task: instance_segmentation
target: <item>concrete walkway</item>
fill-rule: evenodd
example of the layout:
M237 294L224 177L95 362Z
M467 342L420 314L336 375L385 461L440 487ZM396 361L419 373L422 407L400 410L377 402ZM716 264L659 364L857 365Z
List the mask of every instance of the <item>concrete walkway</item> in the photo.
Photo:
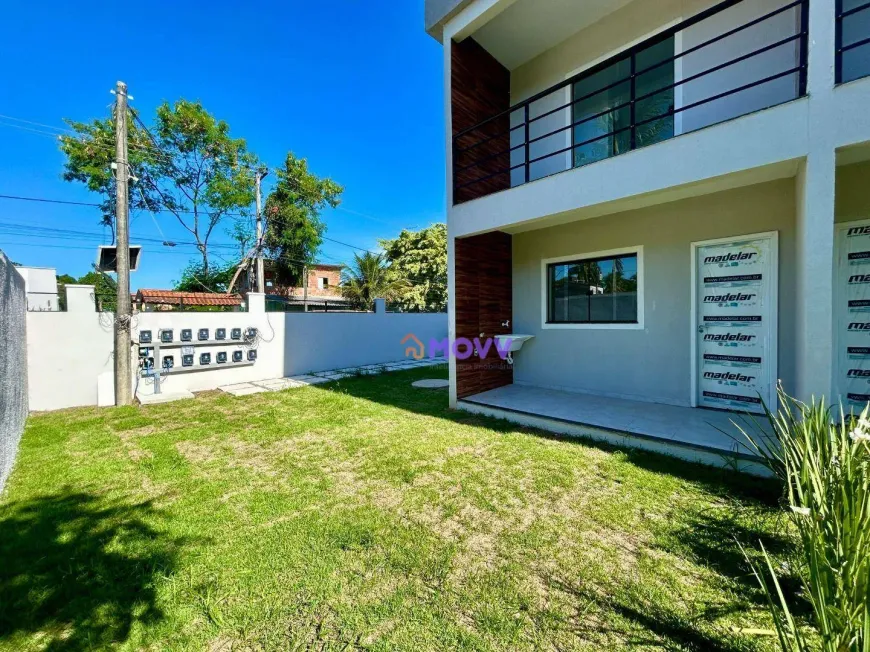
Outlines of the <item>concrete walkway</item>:
M235 396L242 396L256 393L278 391L287 389L319 384L359 375L374 375L387 372L400 371L413 368L433 366L447 363L445 358L426 359L420 360L408 359L392 362L331 370L278 378L247 382L221 386L217 389Z

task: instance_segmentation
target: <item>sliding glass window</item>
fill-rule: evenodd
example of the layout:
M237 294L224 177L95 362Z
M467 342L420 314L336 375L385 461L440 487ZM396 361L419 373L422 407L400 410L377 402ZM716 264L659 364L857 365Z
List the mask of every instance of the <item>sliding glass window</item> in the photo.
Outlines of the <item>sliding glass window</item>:
M548 323L581 324L633 324L638 322L638 259L636 253L608 257L585 259L551 264L547 266Z
M839 0L840 12L838 16L838 38L840 43L838 81L843 82L849 82L863 77L870 76L870 28L870 6L866 0Z
M674 38L670 37L613 63L573 84L573 158L575 167L593 163L634 149L665 140L674 136L674 120L671 112L674 106Z

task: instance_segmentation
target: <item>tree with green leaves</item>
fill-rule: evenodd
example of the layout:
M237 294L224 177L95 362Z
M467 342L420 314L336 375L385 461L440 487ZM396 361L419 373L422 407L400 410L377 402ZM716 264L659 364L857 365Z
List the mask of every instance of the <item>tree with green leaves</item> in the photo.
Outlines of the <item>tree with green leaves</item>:
M167 101L157 109L154 145L159 152L149 163L143 183L158 195L161 206L170 212L185 229L191 233L202 256L202 272L206 277L210 274L208 242L216 226L231 212L249 213L254 199L254 176L258 159L247 148L245 140L231 137L227 123L214 117L198 102L180 100L171 105Z
M372 310L375 298L383 298L389 301L395 301L402 297L409 289L409 283L394 272L389 266L385 255L368 252L361 254L354 254L354 262L352 266L343 270L340 289L342 296L349 300L352 306L357 309Z
M183 270L181 279L174 282L174 289L178 291L195 292L206 292L223 293L227 291L236 269L237 263L230 263L222 265L213 265L206 271L200 261L193 261Z
M278 271L278 283L284 285L298 285L302 282L304 264L314 264L326 227L320 217L321 212L328 207L334 208L339 205L343 187L331 179L319 177L309 170L306 159L299 159L290 151L286 157L283 168L277 171L277 182L265 201L266 230L264 236L264 243L267 254L276 260Z
M191 234L202 257L202 269L206 276L210 273L209 240L217 226L231 213L249 213L254 197L254 172L258 159L247 150L245 140L231 137L228 124L215 118L198 102L179 100L173 104L165 103L158 107L153 127L150 131L145 128L138 114L131 110L132 119L128 118L128 143L130 171L138 180L130 185L130 207L135 209L168 211ZM67 121L77 135L61 138L61 149L66 156L64 180L85 183L89 189L102 195L103 223L113 225L115 185L111 164L114 160L114 118L87 123Z
M75 134L60 136L60 148L65 157L64 169L62 177L65 181L83 183L91 191L99 195L100 224L111 229L113 244L115 231L116 188L113 164L115 160L115 120L114 116L104 119L96 119L89 123L65 120ZM128 156L131 172L138 177L144 172L152 155L151 144L145 132L128 115ZM128 203L133 210L144 209L148 204L148 193L139 192L134 184L129 184Z
M111 276L103 272L92 271L79 278L77 283L81 285L93 285L97 308L101 311L115 312L117 305L117 281Z
M391 269L395 275L407 281L409 286L406 292L396 300L396 305L404 312L444 312L447 306L447 231L445 223L437 223L418 231L403 230L396 239L380 241Z

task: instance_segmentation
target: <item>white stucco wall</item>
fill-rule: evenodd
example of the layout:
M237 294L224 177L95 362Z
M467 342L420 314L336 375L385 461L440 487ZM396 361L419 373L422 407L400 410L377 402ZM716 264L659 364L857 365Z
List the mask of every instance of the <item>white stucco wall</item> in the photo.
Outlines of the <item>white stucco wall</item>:
M691 322L691 242L771 231L779 231L779 376L789 388L794 386L794 344L795 188L793 180L784 180L520 234L513 237L513 332L536 335L515 357L514 382L680 405L691 404L691 340L695 336ZM630 247L643 246L644 320L643 329L542 329L542 259Z
M26 290L27 309L31 311L46 311L59 309L58 290L56 275L56 270L52 268L18 266L16 270L24 278Z
M354 313L268 313L263 310L262 295L250 295L251 310L247 312L139 312L134 319L133 340L138 341L140 330L152 330L152 340L156 340L161 329L173 328L175 340L180 339L180 329L193 329L196 361L201 353L212 352L212 366L207 370L171 374L161 377L162 392L208 390L224 385L352 366L389 362L405 358L405 346L400 341L411 332L427 345L431 338L442 339L447 336L447 316L442 314ZM27 340L30 410L48 410L98 404L98 386L113 370L113 314L95 312L92 286L67 286L69 307L67 312L32 312L27 315ZM257 361L251 366L222 367L216 363L216 352L257 348ZM224 344L214 341L216 328L226 328L228 339L231 328L256 327L260 334L251 346L227 340ZM153 393L153 381L149 378L138 378L138 391L143 394ZM181 367L181 348L168 346L160 352L174 356L176 367ZM198 328L210 328L210 341L202 343L196 341ZM134 345L132 353L136 364L138 347Z

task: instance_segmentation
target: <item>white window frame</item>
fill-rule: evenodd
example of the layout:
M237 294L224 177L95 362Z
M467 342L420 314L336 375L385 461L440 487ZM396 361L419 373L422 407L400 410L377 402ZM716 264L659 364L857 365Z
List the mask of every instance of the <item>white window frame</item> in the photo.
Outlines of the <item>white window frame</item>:
M545 330L565 329L580 330L644 330L644 276L644 249L643 245L602 251L587 252L541 260L541 328ZM552 264L581 261L591 259L634 254L637 258L637 323L548 323L548 267Z

